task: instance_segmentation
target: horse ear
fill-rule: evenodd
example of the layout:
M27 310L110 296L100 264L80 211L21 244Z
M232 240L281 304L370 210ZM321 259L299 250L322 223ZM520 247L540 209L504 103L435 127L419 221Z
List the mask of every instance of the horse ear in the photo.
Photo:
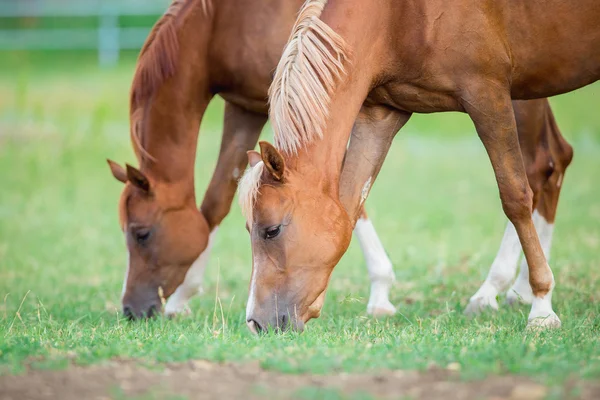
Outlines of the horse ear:
M258 162L262 161L261 154L254 150L250 150L248 151L247 152L248 160L250 167L254 167Z
M126 164L126 170L127 180L132 184L142 190L149 193L150 191L150 184L147 178L142 172L128 164Z
M262 162L263 161L265 166L274 179L278 181L282 181L283 179L285 168L285 163L283 157L275 147L269 143L262 140L259 144L260 145Z
M123 183L127 183L127 175L124 168L115 162L107 158L107 162L110 168L111 172L114 177L114 178Z

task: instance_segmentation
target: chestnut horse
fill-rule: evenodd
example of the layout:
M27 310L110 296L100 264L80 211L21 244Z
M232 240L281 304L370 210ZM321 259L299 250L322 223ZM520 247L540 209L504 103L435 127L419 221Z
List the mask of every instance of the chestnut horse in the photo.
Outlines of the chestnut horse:
M302 8L279 63L270 90L270 116L275 132L275 146L261 142L261 154L250 154L251 167L240 186L240 199L251 229L253 268L247 322L253 332L271 326L301 329L308 320L319 315L331 272L348 246L354 221L381 167L394 135L414 113L457 111L468 113L490 158L499 189L503 210L510 221L500 251L485 284L471 300L468 312L495 305L495 295L508 284L514 272L520 242L527 264L513 288L516 296L532 303L528 327L559 327L561 322L552 308L551 299L555 281L539 239L541 235L547 250L560 186L573 151L560 137L548 108L543 114L537 137L519 139L511 99L535 99L572 91L597 80L600 75L600 2L587 0L574 3L555 0L525 2L465 0L450 2L438 0L397 1L309 0Z
M237 0L175 0L151 32L141 52L132 86L130 110L132 144L140 165L139 169L129 166L125 169L113 162L108 161L114 177L125 184L119 204L120 224L126 238L129 256L122 296L124 314L131 318L153 315L161 309L160 288L166 300L165 314L174 314L185 310L188 299L197 293L201 287L203 274L218 227L229 211L239 178L247 163L246 151L254 148L267 118L267 91L279 58L303 0L279 2L264 0L250 2ZM224 132L217 165L199 211L196 205L194 185L194 167L198 130L206 107L217 93L225 100ZM387 298L394 276L392 265L369 219L364 213L355 230L365 257L371 282L371 293L367 308L368 313L375 315L393 314L396 310Z

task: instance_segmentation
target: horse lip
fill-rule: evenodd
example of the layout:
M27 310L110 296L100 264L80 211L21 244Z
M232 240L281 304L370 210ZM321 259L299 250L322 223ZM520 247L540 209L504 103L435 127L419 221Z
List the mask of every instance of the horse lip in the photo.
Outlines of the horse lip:
M252 333L252 334L257 335L259 333L254 320L248 320L247 323L247 325L249 329Z
M306 319L303 318L303 322L305 323L311 319L314 318L319 318L324 302L324 298L326 290L325 288L317 297L313 302L308 308L308 312L305 315Z

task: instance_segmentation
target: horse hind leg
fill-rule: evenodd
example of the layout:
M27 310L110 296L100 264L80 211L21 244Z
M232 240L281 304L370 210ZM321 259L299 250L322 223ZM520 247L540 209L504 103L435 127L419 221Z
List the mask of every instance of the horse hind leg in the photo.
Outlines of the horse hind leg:
M568 144L561 134L548 103L545 112L545 121L540 142L535 150L536 157L531 170L530 181L537 179L541 188L533 216L535 226L545 257L549 260L558 201L566 169L572 161L573 153L572 147ZM520 265L520 272L515 282L507 292L506 297L507 303L511 305L519 303L532 304L534 297L529 281L529 271L526 259L523 258Z

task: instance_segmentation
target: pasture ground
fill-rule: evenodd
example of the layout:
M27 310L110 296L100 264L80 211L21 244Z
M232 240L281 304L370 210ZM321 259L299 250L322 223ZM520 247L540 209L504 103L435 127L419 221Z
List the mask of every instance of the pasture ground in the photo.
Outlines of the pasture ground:
M206 276L205 293L193 301L191 316L130 323L120 316L119 298L127 255L117 221L117 200L122 186L110 175L104 159L135 162L128 137L127 106L133 63L129 61L114 69L101 71L76 59L47 62L21 57L1 57L0 70L0 398L86 397L138 398L171 396L208 397L219 394L304 398L367 398L376 397L438 398L435 393L465 393L465 398L599 398L600 358L600 117L597 108L600 86L596 85L552 100L559 125L575 149L575 159L566 176L558 214L551 264L557 283L553 304L564 325L559 331L526 332L527 305L469 319L462 314L467 301L483 281L499 245L505 224L490 164L469 120L460 114L418 116L399 134L366 206L394 264L397 280L390 297L400 312L394 317L377 320L366 316L369 281L358 246L354 242L334 272L322 317L309 323L306 333L254 337L246 330L244 313L250 269L250 245L237 205L220 229ZM214 101L202 126L196 165L199 202L213 169L220 141L222 102Z

